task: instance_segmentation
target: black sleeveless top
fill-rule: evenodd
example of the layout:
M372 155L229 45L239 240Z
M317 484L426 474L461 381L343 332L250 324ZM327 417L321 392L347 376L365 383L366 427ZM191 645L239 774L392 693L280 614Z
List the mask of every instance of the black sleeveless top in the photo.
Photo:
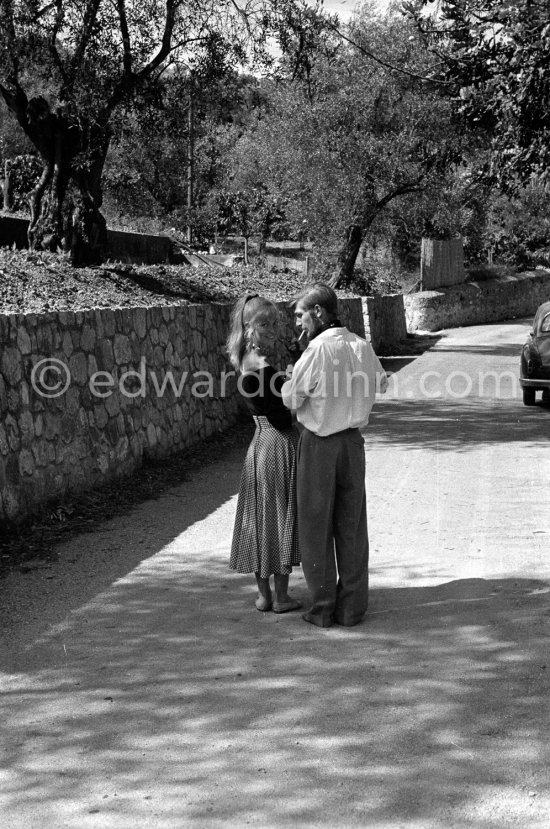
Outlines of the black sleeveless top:
M248 372L239 378L239 387L248 408L252 415L266 417L271 425L280 431L292 427L292 418L290 410L284 406L281 396L281 389L284 382L284 376L270 365L252 372Z

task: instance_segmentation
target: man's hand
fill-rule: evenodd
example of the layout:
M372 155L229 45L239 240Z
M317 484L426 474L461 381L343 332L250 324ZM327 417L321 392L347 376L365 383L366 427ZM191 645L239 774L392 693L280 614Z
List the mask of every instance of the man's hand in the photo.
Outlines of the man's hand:
M376 392L383 394L387 391L389 383L388 377L385 372L380 373L378 372L376 376Z

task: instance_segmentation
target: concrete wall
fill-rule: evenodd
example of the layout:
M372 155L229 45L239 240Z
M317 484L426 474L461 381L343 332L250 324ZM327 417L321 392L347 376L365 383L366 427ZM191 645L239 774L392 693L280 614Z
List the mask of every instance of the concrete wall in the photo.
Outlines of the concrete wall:
M427 238L422 238L421 249L421 262L420 266L421 284L424 291L457 284L465 282L466 274L464 264L463 241L460 237L446 240L438 240Z
M311 267L310 262L310 257L306 255L300 258L294 257L276 256L267 252L265 255L265 264L266 268L281 271L287 270L295 273L302 274L305 280L309 280Z
M169 263L172 259L172 243L169 237L108 229L108 254L110 258L126 262L144 264Z
M172 243L168 237L155 235L113 230L108 229L108 257L119 261L144 264L166 263L172 260ZM3 215L0 218L0 246L12 246L13 244L22 249L28 246L27 232L29 221L25 218Z
M375 351L380 354L390 353L392 346L406 339L407 333L405 314L404 299L402 294L397 294L378 297L362 297L363 312L366 338L370 340Z
M450 287L443 291L428 291L404 296L407 328L410 333L420 330L435 331L445 328L478 324L524 316L532 315L540 303L550 299L550 270L536 270L519 274L503 276L483 281L466 283L459 286Z
M11 247L15 244L16 247L22 249L28 246L27 232L29 221L23 218L6 215L0 216L0 247Z
M140 467L145 456L165 457L228 427L239 415L240 401L234 377L223 353L232 306L221 304L106 309L40 314L0 315L0 520L16 520L44 505L92 488ZM342 321L364 336L361 300L342 301ZM291 310L280 304L285 326L282 337L288 341L294 334ZM288 355L281 354L280 364L288 363Z

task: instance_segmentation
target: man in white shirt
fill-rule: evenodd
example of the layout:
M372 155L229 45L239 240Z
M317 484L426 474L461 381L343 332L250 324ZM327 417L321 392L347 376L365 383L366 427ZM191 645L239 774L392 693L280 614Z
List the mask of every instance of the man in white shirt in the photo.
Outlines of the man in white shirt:
M295 318L297 327L308 334L309 344L294 367L291 377L282 387L282 398L286 406L296 411L297 420L304 426L299 444L297 482L299 541L305 578L312 595L312 607L302 618L320 627L329 627L334 622L349 627L362 621L368 605L368 562L369 552L366 507L364 441L359 429L367 425L377 389L383 392L387 386L386 375L370 343L350 332L337 318L337 296L331 288L323 283L314 283L296 299Z

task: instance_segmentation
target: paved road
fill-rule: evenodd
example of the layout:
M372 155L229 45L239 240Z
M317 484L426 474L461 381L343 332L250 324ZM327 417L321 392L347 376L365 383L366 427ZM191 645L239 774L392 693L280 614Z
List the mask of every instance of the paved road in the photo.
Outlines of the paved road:
M242 452L229 453L182 485L61 548L57 564L26 574L14 573L2 584L5 643L1 653L0 813L2 829L107 829L245 827L367 827L371 829L488 829L548 827L550 820L549 628L550 622L550 455L548 448L550 409L523 407L517 385L518 352L529 321L445 331L431 350L417 358L388 361L395 373L389 395L378 404L366 435L372 570L371 608L367 622L357 628L320 630L302 622L299 615L260 614L254 610L251 579L227 572L227 560ZM303 577L293 575L293 593L308 601Z

